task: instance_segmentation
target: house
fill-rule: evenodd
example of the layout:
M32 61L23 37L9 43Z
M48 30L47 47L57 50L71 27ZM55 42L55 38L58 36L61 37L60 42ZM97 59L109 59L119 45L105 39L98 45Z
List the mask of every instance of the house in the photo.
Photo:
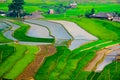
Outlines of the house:
M50 14L54 14L55 13L53 9L49 9L48 13Z
M77 7L77 3L75 1L73 4L72 2L69 6L72 8L76 8Z
M114 13L109 13L105 12L101 12L97 14L90 15L90 17L94 18L98 18L111 20L114 19L112 18L116 16L116 14Z
M113 21L120 22L120 17L115 17L111 20Z
M6 13L4 11L0 10L0 16L6 16Z

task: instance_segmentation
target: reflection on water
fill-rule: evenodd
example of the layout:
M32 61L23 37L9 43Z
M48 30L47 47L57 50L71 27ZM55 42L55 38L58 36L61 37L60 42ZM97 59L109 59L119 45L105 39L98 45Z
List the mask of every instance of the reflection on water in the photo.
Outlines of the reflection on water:
M18 39L16 39L11 35L13 35L13 31L11 30L4 32L4 34L3 35L7 38L11 40L17 41L16 40Z
M46 25L54 35L56 39L55 44L55 46L65 46L69 47L70 50L73 50L79 47L84 44L89 42L93 40L90 40L82 39L81 35L80 37L79 35L79 39L77 39L78 37L77 35L72 42L71 40L72 40L72 38L62 26L62 25L59 24L46 21L35 20L34 22L33 20L33 22ZM35 27L30 27L32 28L28 31L27 35L37 37L41 37L42 34L42 38L43 37L47 36L48 37L49 33L47 30L47 34L45 34L47 29L43 27L45 29L40 35L39 30L41 33L41 28L39 26L32 24L31 25ZM14 24L6 21L6 23L12 26L12 29L10 30L5 32L4 35L6 37L9 39L16 41L18 41L17 39L16 39L12 36L15 30L19 28L20 26ZM49 43L34 42L29 42L19 41L20 45L21 44L27 44L34 45L47 44L51 44ZM51 39L52 37L49 36ZM69 43L70 41L71 41L71 43ZM37 21L39 22L36 22Z
M115 58L115 56L106 56L106 57L102 63L97 66L96 72L99 72L103 70L105 66L106 66L111 63L112 63L112 62Z
M89 42L91 42L91 40L87 40L77 39L70 41L72 40L66 39L56 39L55 46L65 46L69 47L70 50L73 50L80 47L81 46Z
M41 25L49 29L52 36L53 36L57 39L72 39L72 38L68 33L63 27L61 24L59 24L52 22L44 20L24 20L27 22L33 23L34 24Z
M12 28L12 29L5 32L4 33L3 35L7 38L13 40L18 42L16 43L27 45L42 45L53 44L51 43L38 42L29 42L19 41L12 36L15 30L19 28L20 26L13 24L9 22L5 22L13 27Z
M3 33L5 34L3 34L6 38L16 41L18 40L16 39L12 36L15 30L19 28L21 26L18 26L12 23L6 21L5 23L6 23L12 26L11 30L9 30Z
M70 50L73 50L81 46L82 45L87 43L91 41L89 40L84 40L80 39L76 39L72 41L69 47Z
M112 63L113 59L114 61L116 57L120 52L120 46L118 46L115 48L118 50L113 51L106 56L102 63L100 63L97 67L95 71L98 72L102 71L104 68L106 66L111 63ZM117 48L118 48L119 49L117 49Z
M26 24L30 25L31 26L29 30L27 31L26 35L31 37L42 38L52 38L54 37L50 36L48 29L44 27L33 24L24 22Z

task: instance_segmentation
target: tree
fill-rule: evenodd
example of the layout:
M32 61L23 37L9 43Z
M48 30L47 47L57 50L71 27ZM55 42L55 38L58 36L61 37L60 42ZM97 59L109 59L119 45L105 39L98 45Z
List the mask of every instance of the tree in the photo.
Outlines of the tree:
M95 13L95 9L93 7L90 12L86 12L85 15L85 16L89 18L89 17Z
M91 14L94 14L95 13L95 9L93 7L91 10Z
M62 4L60 4L60 5L56 7L56 13L61 14L61 13L65 13L66 11L66 9L64 5Z
M89 18L91 14L90 12L86 12L85 15L85 17Z
M23 10L24 0L13 0L11 4L7 7L9 7L9 10L10 14L13 14L10 16L15 17L19 17L20 18L23 13Z
M120 12L118 11L113 12L115 13L115 16L119 16L120 18Z

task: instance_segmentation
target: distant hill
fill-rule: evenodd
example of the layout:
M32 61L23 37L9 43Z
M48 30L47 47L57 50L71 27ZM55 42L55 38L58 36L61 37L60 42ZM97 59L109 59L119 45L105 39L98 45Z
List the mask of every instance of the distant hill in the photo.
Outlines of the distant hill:
M93 3L91 2L100 3L120 3L120 0L25 0L25 2L31 3L35 3L48 2L71 2L84 3ZM7 0L7 2L11 2L13 0ZM4 0L0 0L1 1L2 1Z

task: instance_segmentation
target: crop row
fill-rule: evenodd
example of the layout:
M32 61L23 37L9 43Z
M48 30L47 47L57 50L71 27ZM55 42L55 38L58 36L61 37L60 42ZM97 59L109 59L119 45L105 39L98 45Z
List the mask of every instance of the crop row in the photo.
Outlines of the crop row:
M6 49L1 49L0 51L1 53L0 52L1 56L0 72L0 78L10 79L14 79L19 76L28 65L29 64L33 61L34 58L36 53L37 53L38 49L36 46L25 46L17 44L10 44L8 45L2 45L1 44L0 49L1 47ZM8 52L10 53L7 53Z
M95 52L100 49L106 47L106 46L115 44L118 42L114 42L110 41L112 42L108 41L110 42L100 41L98 39L98 41L90 43L79 48L75 50L71 51L65 47L57 47L57 53L55 55L48 57L44 63L41 67L36 74L35 79L38 80L40 79L45 80L49 79L52 80L59 80L57 79L64 80L73 80L71 79L79 80L83 80L87 79L87 77L90 73L91 72L86 72L85 73L84 68L91 59L95 56ZM84 49L85 49L87 50L81 51ZM90 46L93 45L93 47ZM97 45L99 46L94 46ZM86 49L87 47L88 49Z

